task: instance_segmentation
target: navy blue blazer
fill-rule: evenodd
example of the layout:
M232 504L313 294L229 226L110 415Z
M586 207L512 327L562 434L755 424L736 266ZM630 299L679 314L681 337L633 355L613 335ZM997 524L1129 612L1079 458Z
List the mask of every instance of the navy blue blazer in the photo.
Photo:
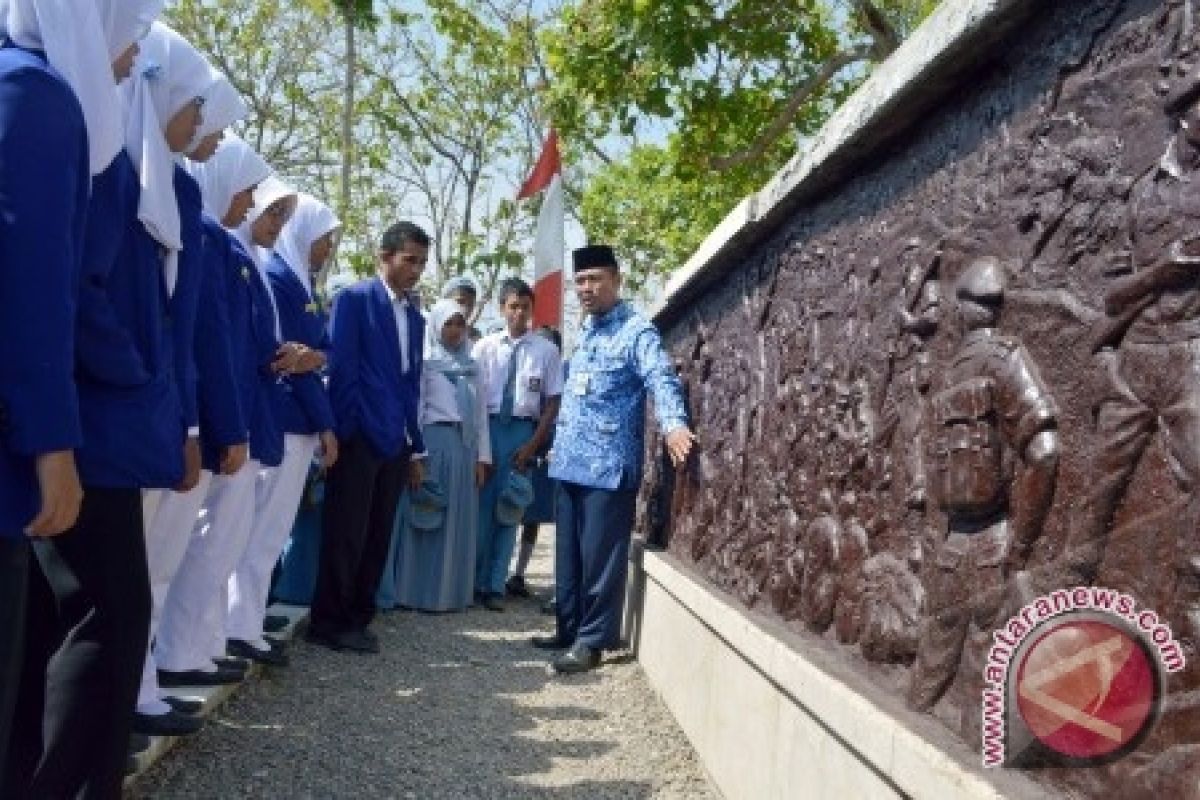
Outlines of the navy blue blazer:
M228 320L228 338L237 393L249 434L250 456L266 466L276 466L281 463L284 451L283 430L276 417L274 395L282 390L280 380L269 370L280 345L275 333L275 320L269 290L252 258L238 241L214 220L206 217L204 222L207 234L214 237L219 233L225 236L228 256L220 267L225 277L225 295ZM206 468L215 469L220 457L219 449L211 439L202 440L202 453Z
M175 371L175 344L169 321L169 304L159 246L136 216L140 186L131 158L123 150L105 172L93 179L86 231L77 331L77 377L84 442L76 456L83 485L117 488L172 488L183 476L183 446L187 430Z
M330 393L339 439L346 440L358 434L362 434L379 457L390 459L408 453L425 451L418 419L419 396L425 320L411 304L407 310L409 353L409 371L403 372L395 313L382 279L372 278L357 283L341 291L336 298L331 320Z
M267 268L269 282L276 301L283 340L297 342L312 348L328 352L330 343L326 327L326 316L302 282L278 254L273 254ZM315 372L289 377L281 386L282 391L276 392L278 418L285 432L300 435L319 433L334 429L334 416L321 375Z
M199 298L193 345L197 380L197 403L204 467L214 471L218 469L222 451L228 446L249 442L249 425L242 392L235 368L232 343L234 332L230 319L229 304L229 288L239 289L240 270L235 260L231 236L217 221L202 214L199 223L200 233ZM254 380L247 382L253 388Z
M80 266L89 187L89 157L84 119L74 93L40 54L10 46L0 49L0 537L20 537L41 504L33 466L36 454L75 448L82 439L75 385L73 328L76 310L75 288Z
M195 352L196 327L203 276L203 260L201 250L201 220L203 213L200 185L181 167L176 166L174 172L174 187L180 216L182 249L178 257L178 273L175 288L169 304L175 361L175 373L186 426L190 429L199 424L197 396L198 374Z

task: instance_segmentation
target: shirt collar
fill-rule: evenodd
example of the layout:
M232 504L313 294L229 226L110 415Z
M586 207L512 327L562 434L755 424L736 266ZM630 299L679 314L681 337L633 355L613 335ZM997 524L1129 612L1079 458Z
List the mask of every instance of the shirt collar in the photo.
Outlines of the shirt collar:
M589 330L602 328L616 322L622 321L627 315L629 307L628 303L623 300L618 300L614 306L602 314L596 315L588 315L583 324L584 328Z
M399 303L402 307L409 303L408 294L398 296L388 284L381 277L380 280L390 301L394 305Z
M518 337L514 338L508 333L507 329L502 330L502 341L511 344L519 344L529 337L533 331L528 329L525 333Z

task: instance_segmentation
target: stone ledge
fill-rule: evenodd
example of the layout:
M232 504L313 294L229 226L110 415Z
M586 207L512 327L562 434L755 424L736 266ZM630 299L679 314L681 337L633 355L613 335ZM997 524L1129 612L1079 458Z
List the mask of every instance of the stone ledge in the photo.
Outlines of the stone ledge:
M184 687L170 692L175 696L203 701L203 706L199 716L208 719L222 705L249 681L257 677L264 670L261 665L251 663L246 680L237 684L214 687ZM148 749L136 755L137 771L126 778L125 784L127 788L143 776L150 768L187 737L151 737L151 744ZM290 623L281 631L270 636L283 641L289 641L295 637L299 627L308 617L309 609L304 607L276 604L268 608L268 614L286 616Z
M855 93L833 113L819 132L760 191L742 200L706 239L684 265L669 277L662 297L650 309L651 316L661 325L684 311L698 292L737 265L737 251L768 236L801 204L814 197L882 145L900 134L986 57L987 45L1021 22L1034 3L1030 0L945 0L888 60L877 66Z
M939 723L921 715L882 708L863 691L867 681L832 671L837 664L768 628L769 621L758 620L688 575L669 554L645 552L630 565L641 604L637 611L637 656L651 683L677 719L718 788L729 798L809 797L1036 798L1051 796L1021 773L982 770L960 743L952 753L944 747L951 737L937 735ZM913 730L927 727L935 742Z

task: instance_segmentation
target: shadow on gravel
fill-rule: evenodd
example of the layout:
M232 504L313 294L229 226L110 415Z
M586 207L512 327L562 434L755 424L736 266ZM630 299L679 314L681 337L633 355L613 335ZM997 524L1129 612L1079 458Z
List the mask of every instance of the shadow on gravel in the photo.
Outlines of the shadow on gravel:
M272 671L240 691L201 732L170 754L133 788L131 798L408 798L593 800L652 797L654 766L642 751L622 752L614 767L614 749L632 749L619 708L613 709L615 670L628 670L629 656L608 657L601 671L562 679L551 673L548 656L529 646L529 635L547 631L554 623L530 600L511 602L505 614L473 609L464 613L432 615L401 611L381 615L374 625L384 651L375 657L336 653L301 642L291 645L292 667Z

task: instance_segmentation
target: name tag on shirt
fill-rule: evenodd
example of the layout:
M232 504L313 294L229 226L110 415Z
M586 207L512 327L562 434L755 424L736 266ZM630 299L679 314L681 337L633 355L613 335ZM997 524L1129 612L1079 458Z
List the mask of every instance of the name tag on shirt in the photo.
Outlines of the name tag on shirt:
M542 380L540 376L529 376L527 379L527 388L530 393L539 394L542 389Z
M572 380L574 393L578 396L584 396L588 394L590 386L590 373L586 372L577 372L572 375Z

